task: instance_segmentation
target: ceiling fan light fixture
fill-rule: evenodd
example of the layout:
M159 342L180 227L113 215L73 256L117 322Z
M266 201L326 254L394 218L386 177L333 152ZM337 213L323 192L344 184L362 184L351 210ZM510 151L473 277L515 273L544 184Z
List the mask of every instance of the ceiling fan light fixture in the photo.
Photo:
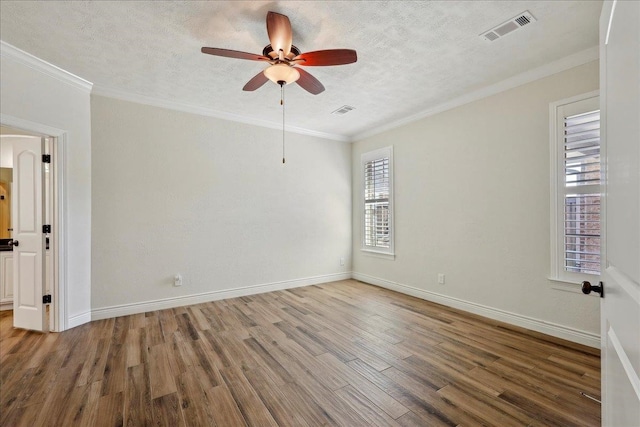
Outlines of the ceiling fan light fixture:
M285 64L276 64L271 66L264 70L264 74L268 79L277 84L280 84L280 82L285 82L287 85L296 81L300 78L300 74L297 69Z

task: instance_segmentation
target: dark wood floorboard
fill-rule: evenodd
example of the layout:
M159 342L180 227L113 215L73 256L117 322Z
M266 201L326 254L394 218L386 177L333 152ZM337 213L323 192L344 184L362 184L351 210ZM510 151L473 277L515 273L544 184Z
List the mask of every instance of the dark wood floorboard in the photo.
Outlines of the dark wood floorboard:
M0 312L0 426L132 426L149 425L186 426L477 426L600 426L600 406L579 392L600 398L600 358L598 350L526 330L352 280L343 281L97 321L60 333L43 334L13 329L11 311Z

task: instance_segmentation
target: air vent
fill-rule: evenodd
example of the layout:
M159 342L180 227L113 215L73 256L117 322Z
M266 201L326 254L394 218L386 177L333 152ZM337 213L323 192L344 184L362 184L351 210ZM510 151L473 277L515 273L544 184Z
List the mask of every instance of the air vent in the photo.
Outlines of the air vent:
M505 22L480 35L480 36L489 41L493 41L506 35L524 26L536 21L535 17L528 11L526 11Z
M488 33L484 34L484 37L490 41L492 41L500 37L500 36L493 32L494 31L489 31Z
M355 109L354 107L346 105L343 106L333 111L331 114L339 115L343 115Z

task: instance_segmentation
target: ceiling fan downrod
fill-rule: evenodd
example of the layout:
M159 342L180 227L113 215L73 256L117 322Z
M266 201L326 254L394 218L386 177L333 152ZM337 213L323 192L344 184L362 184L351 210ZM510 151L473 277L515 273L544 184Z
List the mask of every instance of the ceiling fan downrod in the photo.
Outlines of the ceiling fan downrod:
M285 161L285 115L284 92L284 87L286 83L286 82L281 80L277 82L280 85L281 89L281 98L280 103L282 106L282 149L283 155L282 162L284 165Z

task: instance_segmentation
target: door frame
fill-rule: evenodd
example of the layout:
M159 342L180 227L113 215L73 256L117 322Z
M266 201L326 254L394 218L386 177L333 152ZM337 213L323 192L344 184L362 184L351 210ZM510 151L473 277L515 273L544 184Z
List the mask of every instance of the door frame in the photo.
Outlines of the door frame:
M66 152L68 136L68 131L0 113L0 124L9 127L33 133L37 136L53 138L51 152L52 159L51 164L53 171L51 183L52 189L51 199L52 207L51 211L52 217L53 257L51 261L52 273L52 281L51 286L52 300L49 317L49 331L60 332L68 329L67 300L67 230L66 186Z

